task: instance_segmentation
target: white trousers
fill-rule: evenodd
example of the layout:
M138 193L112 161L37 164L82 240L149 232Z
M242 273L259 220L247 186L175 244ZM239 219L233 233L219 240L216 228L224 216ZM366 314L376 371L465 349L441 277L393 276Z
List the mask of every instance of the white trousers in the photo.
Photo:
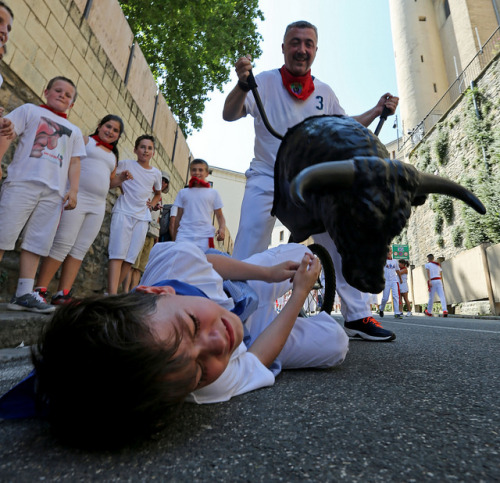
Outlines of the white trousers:
M108 244L109 259L120 259L132 264L135 262L144 244L149 224L147 221L137 219L126 215L122 213L113 213L110 227L109 246Z
M447 305L443 287L442 280L430 280L431 288L429 294L428 311L432 313L432 307L434 300L436 293L440 300L442 307L442 311L447 311Z
M399 284L396 280L391 282L386 281L384 289L380 306L380 310L383 311L385 310L385 306L389 298L390 292L392 291L394 309L394 313L397 314L401 313L399 309L399 299L400 293Z
M265 251L270 244L272 231L276 218L270 215L274 194L274 181L273 177L249 169L246 173L247 178L241 211L240 222L234 246L233 257L242 260L249 257L253 254ZM341 299L341 311L345 321L352 321L371 316L371 311L369 303L369 294L359 291L347 283L342 272L342 260L332 239L328 233L314 235L314 241L324 246L328 251L332 259L335 270L337 290Z

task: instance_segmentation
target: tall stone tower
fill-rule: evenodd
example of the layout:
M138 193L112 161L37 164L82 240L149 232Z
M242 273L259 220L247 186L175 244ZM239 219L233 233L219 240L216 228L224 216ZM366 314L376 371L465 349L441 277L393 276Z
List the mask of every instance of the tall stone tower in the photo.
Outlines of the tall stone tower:
M400 99L400 113L404 135L413 130L445 93L460 72L464 69L484 43L499 25L500 0L389 0L398 90Z

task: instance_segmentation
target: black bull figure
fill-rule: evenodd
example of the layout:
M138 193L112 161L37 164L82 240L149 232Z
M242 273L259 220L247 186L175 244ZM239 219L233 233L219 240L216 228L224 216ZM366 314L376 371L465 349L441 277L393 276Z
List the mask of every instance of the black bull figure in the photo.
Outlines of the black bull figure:
M410 165L396 160L390 160L386 149L375 135L352 118L341 116L314 116L288 130L279 149L275 166L275 186L273 212L290 231L294 241L302 241L315 234L327 231L334 240L343 262L343 274L348 283L364 292L377 293L382 291L385 283L383 273L388 248L393 238L401 232L411 214L411 207L423 204L428 193L441 193L460 199L483 215L486 211L481 202L465 188L449 180L420 172Z

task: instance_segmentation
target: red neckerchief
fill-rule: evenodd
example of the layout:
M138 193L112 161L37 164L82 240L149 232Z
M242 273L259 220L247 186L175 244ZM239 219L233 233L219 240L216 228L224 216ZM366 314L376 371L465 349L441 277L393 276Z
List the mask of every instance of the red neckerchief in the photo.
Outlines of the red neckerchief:
M67 114L62 112L57 111L45 104L41 104L43 105L38 106L44 108L52 112L57 115L66 119L67 119Z
M432 263L438 266L440 266L440 263L434 261L430 261L430 263Z
M98 135L94 135L90 137L93 138L96 142L96 146L102 145L103 146L111 151L113 151L114 146L113 145L103 141L101 139Z
M281 74L282 80L284 86L291 95L301 100L305 100L311 95L315 88L312 75L310 69L304 76L295 76L289 72L283 64L283 67L279 70Z
M189 188L194 188L192 187L199 188L209 188L211 187L210 183L196 177L192 177L189 182L188 185Z

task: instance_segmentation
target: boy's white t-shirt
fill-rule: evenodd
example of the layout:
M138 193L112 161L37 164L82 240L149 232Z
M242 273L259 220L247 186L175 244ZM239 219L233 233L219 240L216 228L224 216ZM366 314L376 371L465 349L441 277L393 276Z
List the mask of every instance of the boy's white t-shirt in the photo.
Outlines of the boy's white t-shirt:
M399 278L395 270L399 270L399 263L397 260L391 259L387 259L386 262L384 269L384 275L386 282L390 282L399 281Z
M178 236L187 238L191 236L212 238L215 233L215 229L212 223L212 218L214 210L221 209L223 204L219 194L214 188L185 188L180 190L173 205L184 209L178 230Z
M152 190L161 191L161 172L157 168L145 169L135 160L123 160L118 163L117 174L127 170L132 174L133 178L122 183L123 194L119 197L113 208L112 213L122 213L134 218L145 221L151 221L151 215L146 203L149 198L151 201L151 194Z
M82 134L79 128L64 118L55 114L49 110L33 104L24 104L5 116L12 121L16 133L19 138L19 142L12 161L8 168L8 175L5 182L18 181L40 181L64 197L67 187L69 165L72 157L84 158L86 154L85 146Z
M189 242L166 242L156 244L150 252L149 260L140 283L142 285L151 285L165 279L175 279L195 286L201 290L212 300L231 311L234 306L232 300L225 293L223 287L223 280L207 260L206 256L200 248ZM199 403L213 403L226 401L235 396L260 388L273 385L275 381L275 376L256 356L248 352L246 347L242 342L235 350L226 369L218 379L204 388L195 391L188 396L187 401Z

